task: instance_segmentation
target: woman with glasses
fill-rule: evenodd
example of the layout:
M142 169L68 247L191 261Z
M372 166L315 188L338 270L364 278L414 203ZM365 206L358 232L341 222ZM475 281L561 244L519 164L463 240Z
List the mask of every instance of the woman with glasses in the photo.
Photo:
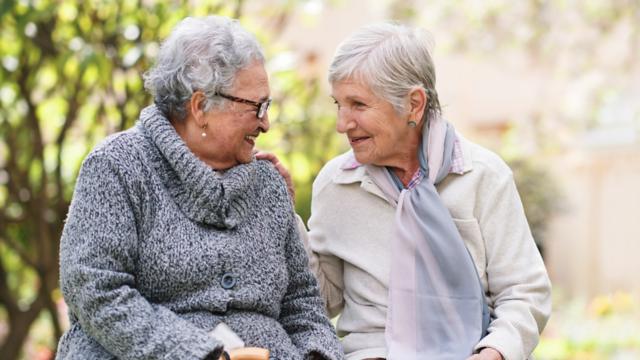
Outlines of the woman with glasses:
M154 96L155 104L143 109L135 127L109 137L88 155L81 168L60 247L61 289L69 308L70 328L60 340L57 359L218 359L225 350L216 329L227 329L225 335L246 345L268 349L272 359L342 359L342 348L325 313L316 281L308 267L308 259L296 229L294 214L284 181L269 162L256 160L253 155L256 138L269 130L268 108L271 100L263 53L254 37L233 20L214 16L203 18L188 18L179 23L162 45L156 64L145 76L145 87Z

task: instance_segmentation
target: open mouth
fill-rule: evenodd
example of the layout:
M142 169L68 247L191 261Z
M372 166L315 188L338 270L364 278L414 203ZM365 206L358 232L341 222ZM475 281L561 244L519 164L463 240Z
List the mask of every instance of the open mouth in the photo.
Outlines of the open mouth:
M349 137L349 141L351 145L357 145L365 141L370 139L370 137L368 136L363 136L361 137Z
M244 139L248 143L252 146L256 145L255 144L256 138L257 140L258 135L246 135Z

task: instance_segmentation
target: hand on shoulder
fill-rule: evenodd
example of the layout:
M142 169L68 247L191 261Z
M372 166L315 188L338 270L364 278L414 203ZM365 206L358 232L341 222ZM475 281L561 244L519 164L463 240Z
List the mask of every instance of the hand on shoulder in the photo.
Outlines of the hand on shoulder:
M284 179L291 199L295 205L295 190L293 182L290 174L284 165L280 161L275 154L261 151L255 153L256 159L261 160L266 160L271 162L276 169Z

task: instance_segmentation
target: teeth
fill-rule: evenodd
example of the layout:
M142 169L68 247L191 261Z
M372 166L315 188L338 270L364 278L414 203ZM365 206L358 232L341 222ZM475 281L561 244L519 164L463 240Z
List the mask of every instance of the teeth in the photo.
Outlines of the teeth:
M248 135L244 137L246 138L245 139L251 140L254 141L256 140L257 136Z

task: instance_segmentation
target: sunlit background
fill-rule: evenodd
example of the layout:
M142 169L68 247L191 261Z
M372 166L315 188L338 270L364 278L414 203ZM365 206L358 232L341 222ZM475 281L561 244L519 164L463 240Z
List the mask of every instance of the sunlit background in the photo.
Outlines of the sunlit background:
M152 64L161 40L184 15L220 14L239 18L244 26L256 34L266 50L274 103L271 113L272 130L260 140L259 147L275 152L288 164L297 186L297 211L308 218L311 181L325 162L348 148L346 142L335 133L335 112L326 81L326 68L338 43L361 25L391 19L426 28L432 33L439 95L445 116L467 137L498 152L512 165L528 218L554 284L554 312L535 354L537 359L640 359L640 168L640 3L636 0L498 0L370 1L358 0L262 1L258 0L216 1L2 1L0 8L0 330L0 359L52 359L57 340L67 325L64 303L58 289L58 249L60 233L81 160L105 135L132 126L141 108L150 102L139 77Z

